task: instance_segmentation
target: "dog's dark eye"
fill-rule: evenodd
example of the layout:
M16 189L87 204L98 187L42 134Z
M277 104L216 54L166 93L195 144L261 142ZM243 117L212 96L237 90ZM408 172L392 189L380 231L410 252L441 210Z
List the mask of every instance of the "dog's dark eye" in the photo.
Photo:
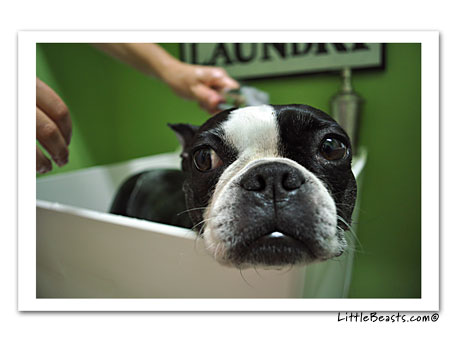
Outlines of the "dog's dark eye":
M199 171L208 171L218 167L222 165L222 161L213 149L209 148L205 148L199 150L194 153L193 157L194 163L196 167Z
M335 138L326 138L322 143L320 148L320 152L324 158L328 160L333 161L344 158L346 156L347 152L347 148L345 144L339 140Z

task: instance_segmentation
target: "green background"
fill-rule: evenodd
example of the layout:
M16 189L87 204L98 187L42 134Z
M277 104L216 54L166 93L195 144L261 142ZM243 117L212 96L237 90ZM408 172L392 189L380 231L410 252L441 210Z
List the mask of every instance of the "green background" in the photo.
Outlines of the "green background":
M360 190L361 204L358 232L360 244L355 255L353 276L350 289L350 297L363 298L421 298L421 50L421 44L386 44L386 70L357 72L353 76L353 87L365 99L359 142L369 150L363 186ZM57 92L69 107L72 116L73 130L69 163L60 169L55 166L51 174L122 161L138 157L175 150L178 146L175 135L166 127L166 123L188 122L199 125L209 117L195 103L178 98L167 86L156 79L152 79L109 57L87 44L36 44L37 75ZM329 99L340 88L340 78L335 73L252 81L248 83L269 93L273 104L305 103L330 113ZM170 53L178 57L179 44L162 44Z

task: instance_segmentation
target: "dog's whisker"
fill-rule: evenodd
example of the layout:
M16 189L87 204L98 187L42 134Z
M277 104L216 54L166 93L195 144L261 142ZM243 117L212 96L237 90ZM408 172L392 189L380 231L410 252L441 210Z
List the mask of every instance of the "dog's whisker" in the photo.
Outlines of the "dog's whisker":
M337 219L339 220L346 225L347 230L350 234L350 236L354 242L355 240L357 244L361 249L362 247L362 245L359 239L353 229L352 225L349 224L343 217L338 214L337 215ZM344 229L339 226L337 226L338 228L343 230Z
M294 264L288 264L288 266L283 268L284 269L281 274L286 274L292 270L294 266L292 265Z
M199 239L200 238L201 238L205 228L205 226L203 226L196 232L196 236L194 240L194 251L197 251L197 243ZM193 230L198 226L211 220L217 218L217 216L213 216L215 217L206 218L194 225L194 226L190 229Z
M341 221L349 228L351 228L351 226L343 217L338 214L337 215L337 219Z
M194 211L200 210L204 210L207 208L205 207L196 207L198 208L193 208L185 210L176 214L177 216L181 216L180 215Z
M243 272L241 268L239 268L239 272L241 276L244 281L249 287L253 288L253 287L246 279L243 274Z
M263 279L262 275L258 272L256 264L255 266L254 264L253 268L258 276L262 279Z
M197 223L191 227L191 230L193 230L198 226L211 220L217 218L217 216L212 217L206 218ZM198 233L201 234L203 232L203 228L201 229L200 229Z
M351 245L348 245L342 255L346 255L351 252L358 253L366 254L365 253L363 249L359 249L355 246ZM351 243L353 243L352 241Z
M199 233L196 233L196 235L194 241L194 250L197 254L198 253L198 249L197 245L200 237L201 237Z
M363 250L360 251L364 252L362 244L359 239L355 232L354 233L353 228L349 228L347 231L349 232L350 236L351 240L348 240L352 243L357 243L355 244ZM341 229L343 228L338 227Z
M364 249L363 249L361 244L357 238L355 237L348 237L348 243L346 249L346 250L350 250L355 252L364 253Z
M222 244L220 241L216 246L214 253L214 258L217 258L219 250L222 246Z
M351 239L351 243L355 243L356 242L355 246L353 246L351 247L359 252L364 253L364 249L361 243L357 237L355 236L354 236L352 241Z

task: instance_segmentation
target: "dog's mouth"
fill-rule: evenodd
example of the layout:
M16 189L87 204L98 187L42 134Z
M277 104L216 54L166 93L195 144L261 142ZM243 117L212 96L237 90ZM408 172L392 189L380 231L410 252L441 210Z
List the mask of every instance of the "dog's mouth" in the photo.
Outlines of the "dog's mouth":
M304 242L287 233L277 230L261 236L244 245L235 251L231 258L232 262L237 265L252 264L257 264L269 266L279 266L290 265L316 259L315 255L308 245Z
M293 247L294 246L298 248L305 248L305 244L299 240L289 235L279 231L275 231L268 234L262 236L253 241L253 243L248 247L253 248L262 245L270 245L280 247L285 246L289 246Z

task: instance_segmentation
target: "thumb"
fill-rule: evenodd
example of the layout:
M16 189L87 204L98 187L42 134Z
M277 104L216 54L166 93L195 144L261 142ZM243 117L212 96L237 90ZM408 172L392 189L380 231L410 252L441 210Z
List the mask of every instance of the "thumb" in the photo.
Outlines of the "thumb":
M210 67L206 69L206 70L203 76L206 83L212 87L219 89L232 89L240 87L237 81L228 76L227 72L224 69L215 67Z
M216 113L218 104L224 101L223 97L216 91L205 85L201 83L194 86L192 90L195 99L199 102L201 106L211 114Z

